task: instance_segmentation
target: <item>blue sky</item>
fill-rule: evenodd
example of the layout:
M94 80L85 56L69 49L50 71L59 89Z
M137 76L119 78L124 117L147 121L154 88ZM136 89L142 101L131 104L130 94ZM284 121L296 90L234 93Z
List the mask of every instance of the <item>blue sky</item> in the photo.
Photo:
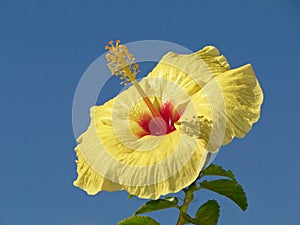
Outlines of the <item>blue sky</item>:
M87 67L104 52L103 48L110 39L121 39L124 43L133 41L154 39L177 43L195 51L206 45L216 45L228 59L233 68L247 63L252 63L265 94L261 119L245 139L233 141L230 145L222 148L215 162L226 168L233 170L247 192L249 200L249 209L244 213L228 200L208 192L197 193L198 203L214 197L221 203L220 225L241 224L248 225L252 224L293 225L299 224L300 193L299 164L300 159L299 146L299 115L300 98L299 94L300 22L300 4L297 0L275 1L191 1L184 3L180 1L113 1L16 1L0 0L0 90L1 112L0 122L1 152L0 175L1 179L0 192L0 225L112 225L131 214L144 201L137 199L127 200L125 192L113 193L101 193L92 197L71 185L76 176L75 157L73 149L76 144L72 128L72 103L77 84ZM174 224L178 213L172 209L164 212L151 214L164 225ZM192 207L191 212L196 210Z

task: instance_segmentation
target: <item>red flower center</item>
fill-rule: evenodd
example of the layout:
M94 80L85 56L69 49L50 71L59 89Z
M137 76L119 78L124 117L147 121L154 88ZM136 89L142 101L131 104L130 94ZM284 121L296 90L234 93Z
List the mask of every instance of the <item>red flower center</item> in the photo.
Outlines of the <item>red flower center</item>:
M150 113L145 113L140 116L138 121L137 122L139 125L143 130L136 135L140 138L147 135L161 136L172 132L176 130L174 123L176 123L180 118L183 113L184 110L177 111L173 105L173 104L169 102L164 102L159 108L159 112L161 116L162 117L155 117Z

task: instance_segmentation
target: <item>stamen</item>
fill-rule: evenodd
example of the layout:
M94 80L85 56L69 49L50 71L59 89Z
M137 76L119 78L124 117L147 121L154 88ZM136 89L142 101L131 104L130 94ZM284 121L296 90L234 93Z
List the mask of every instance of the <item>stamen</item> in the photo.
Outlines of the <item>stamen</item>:
M139 71L137 62L135 64L135 59L132 54L128 51L127 47L123 45L120 45L120 41L118 39L115 46L111 40L108 45L104 47L109 51L106 56L108 64L107 64L112 74L112 75L119 76L122 81L121 84L126 85L131 82L135 87L142 97L144 101L154 117L158 117L161 118L161 115L154 105L152 103L149 98L141 87L138 83L136 79L136 75ZM159 121L160 127L165 127L160 123Z

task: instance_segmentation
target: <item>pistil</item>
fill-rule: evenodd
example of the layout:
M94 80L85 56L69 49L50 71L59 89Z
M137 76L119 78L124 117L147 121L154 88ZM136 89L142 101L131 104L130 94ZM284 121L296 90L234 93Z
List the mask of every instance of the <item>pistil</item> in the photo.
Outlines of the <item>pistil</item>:
M119 44L120 42L118 39L115 46L112 41L109 42L109 46L104 47L109 51L106 56L108 62L108 66L111 71L112 75L119 76L122 81L121 84L126 85L131 82L139 93L143 99L145 103L149 109L154 118L159 117L157 118L162 118L160 113L150 100L142 88L139 84L136 79L136 75L139 71L138 68L138 64L136 64L135 59L132 54L128 51L127 47ZM162 124L161 120L156 120L158 124L162 129L165 128L165 124Z

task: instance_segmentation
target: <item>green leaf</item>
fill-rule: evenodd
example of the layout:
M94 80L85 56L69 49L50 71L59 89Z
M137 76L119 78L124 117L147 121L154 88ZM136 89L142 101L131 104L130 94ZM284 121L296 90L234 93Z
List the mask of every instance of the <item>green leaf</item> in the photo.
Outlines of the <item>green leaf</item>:
M221 179L217 180L209 181L204 181L200 183L200 186L205 189L213 191L221 195L223 195L227 197L233 201L244 211L246 210L248 206L247 199L246 195L241 185L236 182L238 181L235 180Z
M134 195L129 194L127 198L128 200L136 196Z
M182 212L182 215L185 221L189 223L195 224L198 222L186 213Z
M220 207L216 200L209 200L201 206L199 208L196 213L195 219L197 225L217 225L220 212Z
M212 164L208 167L203 171L202 171L201 175L204 176L222 176L227 177L233 180L235 180L234 174L233 174L231 170L227 170L227 171L220 166Z
M136 215L145 213L155 211L164 209L168 208L177 207L178 199L175 197L167 197L164 199L153 200L149 201L140 207L134 214Z
M161 224L157 222L153 219L149 217L145 216L134 216L130 217L119 222L118 225L159 225Z

